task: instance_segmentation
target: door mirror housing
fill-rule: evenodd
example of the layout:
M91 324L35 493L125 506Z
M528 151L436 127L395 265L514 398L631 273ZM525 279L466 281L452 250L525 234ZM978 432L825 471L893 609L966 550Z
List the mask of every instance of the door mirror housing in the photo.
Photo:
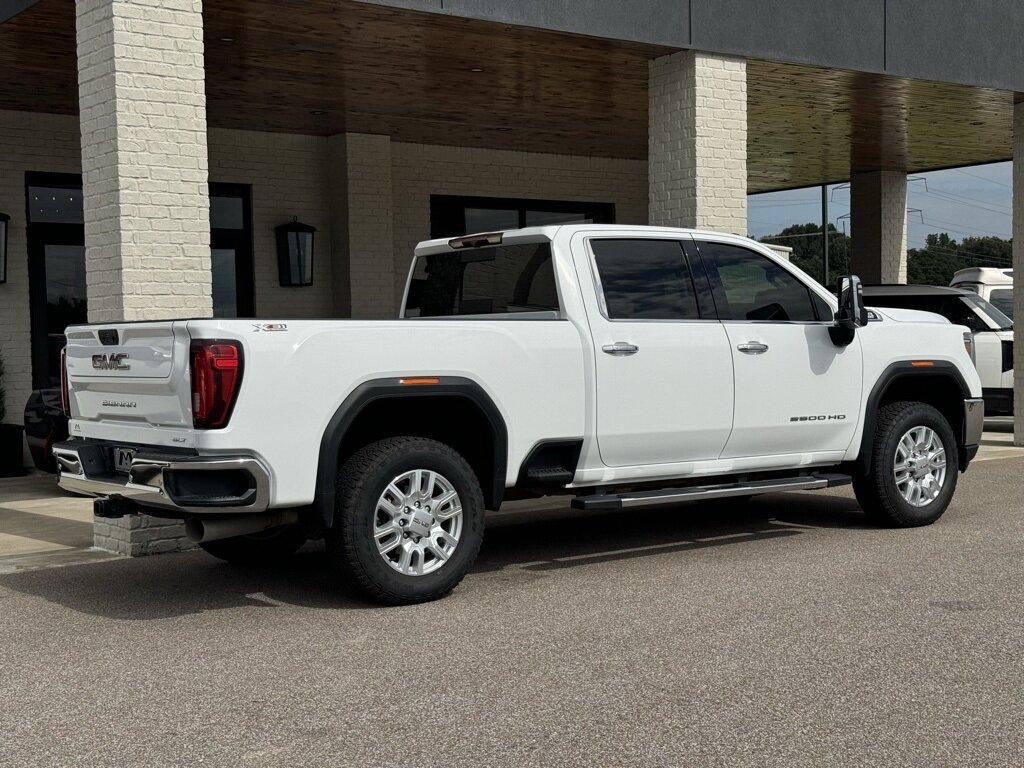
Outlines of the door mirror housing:
M834 343L839 346L845 346L851 343L856 333L856 329L867 324L868 320L868 314L863 299L862 284L859 278L855 274L839 278L837 286L837 295L839 299L839 304L834 323L830 330L830 335Z

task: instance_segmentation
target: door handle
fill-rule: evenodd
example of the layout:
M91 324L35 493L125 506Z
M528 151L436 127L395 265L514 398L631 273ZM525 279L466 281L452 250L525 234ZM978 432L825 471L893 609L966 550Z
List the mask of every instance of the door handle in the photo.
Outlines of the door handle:
M761 342L749 341L751 342L744 343L737 346L737 349L742 352L747 354L758 355L767 352L769 348L768 345Z
M601 350L609 355L624 356L635 354L639 350L639 346L626 342L615 342L614 344L604 345Z

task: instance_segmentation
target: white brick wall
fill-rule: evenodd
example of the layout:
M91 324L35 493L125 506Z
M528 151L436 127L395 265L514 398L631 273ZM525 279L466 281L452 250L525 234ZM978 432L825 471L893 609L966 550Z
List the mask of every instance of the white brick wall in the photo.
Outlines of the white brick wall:
M906 174L897 170L855 174L851 178L851 195L852 271L868 284L881 284L907 283L907 245Z
M78 120L75 116L61 116L0 110L0 210L11 217L8 234L7 283L0 283L0 351L5 359L6 423L22 424L24 407L31 390L31 349L26 231L25 173L31 171L78 173L80 164Z
M393 252L393 231L399 216L393 210L392 144L388 135L346 134L348 221L348 252L351 292L351 315L357 318L394 318L397 304L390 301L397 284Z
M395 302L392 313L398 308L415 244L430 237L430 198L431 194L566 200L615 203L617 222L627 224L647 224L647 164L643 161L402 143L392 143L394 219L394 280Z
M747 234L746 109L746 65L745 60L690 51L683 51L652 60L649 65L649 126L650 223L658 225L693 227L743 234Z
M78 0L76 10L86 236L89 319L96 321L141 320L182 316L208 316L212 314L203 30L201 0Z
M211 128L209 132L209 165L211 182L251 184L254 264L255 306L257 316L265 318L279 317L308 318L335 316L335 291L332 278L332 254L330 168L328 161L328 138L315 136L244 131ZM279 287L274 227L291 221L293 217L316 228L314 243L314 279L311 287Z

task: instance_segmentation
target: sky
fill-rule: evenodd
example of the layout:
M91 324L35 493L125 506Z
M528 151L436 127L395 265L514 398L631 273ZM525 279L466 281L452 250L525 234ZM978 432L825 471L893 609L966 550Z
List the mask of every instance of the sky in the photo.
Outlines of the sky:
M1011 236L1011 198L1012 162L991 164L908 175L908 248L922 247L927 234L945 232L959 242L966 237L992 235L1007 238ZM776 233L789 225L821 222L821 198L820 187L751 195L748 199L748 227L754 238ZM839 231L850 232L849 185L841 184L829 187L829 218Z

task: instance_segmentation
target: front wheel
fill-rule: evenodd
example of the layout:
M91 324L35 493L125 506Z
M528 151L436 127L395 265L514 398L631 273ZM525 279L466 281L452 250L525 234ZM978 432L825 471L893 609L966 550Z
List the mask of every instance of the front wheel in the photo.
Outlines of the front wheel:
M345 585L378 602L395 605L423 602L444 597L461 581L477 556L483 538L484 506L479 480L465 459L456 451L437 441L416 437L396 437L378 441L359 450L339 469L334 522L326 538L331 565Z
M875 521L895 527L910 527L928 525L939 519L951 501L958 479L958 445L953 430L944 416L931 405L913 402L897 402L884 406L878 414L868 470L854 478L854 490L861 507Z

